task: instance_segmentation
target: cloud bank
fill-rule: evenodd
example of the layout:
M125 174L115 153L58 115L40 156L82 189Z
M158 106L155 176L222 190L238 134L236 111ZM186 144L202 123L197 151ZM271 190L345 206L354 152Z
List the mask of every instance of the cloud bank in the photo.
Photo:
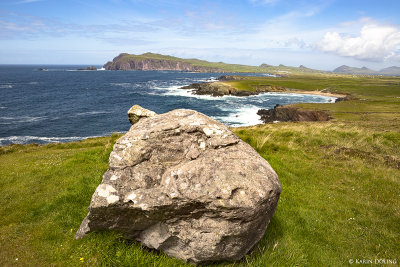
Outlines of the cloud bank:
M374 24L370 24L362 27L359 35L355 36L347 34L346 35L335 32L327 32L322 40L316 44L316 48L322 51L329 52L342 56L351 57L362 60L375 61L384 61L390 59L400 59L400 30L393 26L382 26Z

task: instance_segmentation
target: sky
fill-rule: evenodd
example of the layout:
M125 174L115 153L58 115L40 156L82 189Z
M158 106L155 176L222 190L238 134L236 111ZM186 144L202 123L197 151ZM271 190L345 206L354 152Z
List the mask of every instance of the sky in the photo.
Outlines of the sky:
M364 66L377 70L394 65L400 67L400 0L232 0L92 0L0 0L0 64L73 64L102 65L122 53L141 54L147 52L166 54L186 58L197 58L211 61L252 65L266 64L295 66L304 65L311 68L326 70L332 70L341 65L360 67Z

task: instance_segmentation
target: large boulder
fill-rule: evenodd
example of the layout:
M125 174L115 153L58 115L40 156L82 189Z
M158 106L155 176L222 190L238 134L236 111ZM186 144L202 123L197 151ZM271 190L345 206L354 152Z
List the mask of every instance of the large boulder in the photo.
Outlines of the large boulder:
M239 260L257 243L264 234L268 224L276 208L280 192L280 183L276 174L267 161L246 143L242 141L224 125L196 111L179 109L163 114L141 119L122 137L116 143L109 159L109 167L92 197L87 216L76 234L76 238L80 238L90 232L109 229L122 232L126 238L138 240L148 247L163 251L171 256L195 263L225 260Z

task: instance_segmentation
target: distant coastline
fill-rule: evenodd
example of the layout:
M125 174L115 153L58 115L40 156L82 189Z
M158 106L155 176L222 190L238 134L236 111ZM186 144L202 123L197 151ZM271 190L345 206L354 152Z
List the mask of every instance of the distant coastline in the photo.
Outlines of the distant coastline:
M107 62L103 67L107 70L169 70L182 71L205 72L218 72L222 73L227 72L246 73L250 72L259 73L271 73L280 75L297 74L326 74L349 75L373 75L400 76L400 67L393 66L382 69L378 71L372 70L365 67L359 68L351 67L343 65L331 71L325 71L309 68L303 65L298 67L286 66L282 64L275 66L264 63L258 66L252 66L237 64L231 64L220 62L210 62L205 60L195 59L187 59L166 55L157 54L148 52L140 55L121 53L111 61Z

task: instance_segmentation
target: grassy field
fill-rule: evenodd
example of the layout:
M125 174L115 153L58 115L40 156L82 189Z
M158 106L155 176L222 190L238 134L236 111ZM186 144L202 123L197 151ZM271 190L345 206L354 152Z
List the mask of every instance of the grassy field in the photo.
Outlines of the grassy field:
M282 193L277 210L263 238L243 260L237 263L220 263L215 266L338 266L349 265L349 261L384 259L399 264L400 254L400 78L385 77L315 76L293 76L282 78L253 78L237 82L235 86L246 88L268 84L303 90L326 90L332 92L351 94L356 100L338 102L334 104L300 104L296 106L308 109L322 109L332 113L334 120L325 122L280 123L233 129L236 134L255 148L272 166L278 174L282 185ZM168 257L161 253L143 248L138 243L122 239L118 233L94 233L81 240L74 240L74 235L87 211L91 196L108 166L108 156L118 135L65 144L33 145L0 147L0 266L26 265L39 266L55 265L60 266L93 265L118 266L186 266L183 262Z

